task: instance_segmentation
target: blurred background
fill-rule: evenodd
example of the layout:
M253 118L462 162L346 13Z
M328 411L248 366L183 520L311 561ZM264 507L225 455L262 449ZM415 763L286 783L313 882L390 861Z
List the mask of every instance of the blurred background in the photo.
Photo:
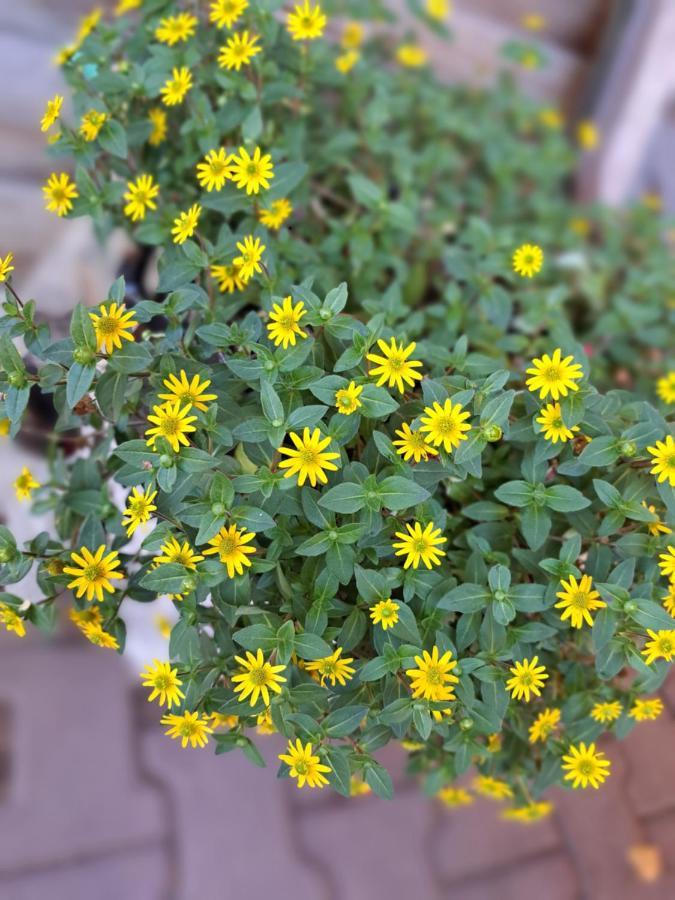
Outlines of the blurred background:
M412 896L427 900L523 900L543 896L548 900L670 900L675 891L675 681L664 688L665 715L635 730L625 743L608 745L614 774L599 793L552 792L556 810L549 820L528 826L500 820L497 805L487 799L454 811L424 797L404 775L404 752L388 747L382 756L399 789L392 804L367 796L345 799L317 792L308 795L273 777L280 742L275 735L259 738L270 768L261 771L240 756L215 757L209 750L184 750L164 736L137 675L148 658L166 656L165 626L172 607L134 604L123 611L129 628L128 659L93 647L64 622L49 642L33 629L23 641L2 632L0 646L0 900L218 900L235 896L247 900L291 896L296 900L392 900ZM572 191L581 199L620 206L646 194L675 213L675 0L455 0L449 22L455 38L450 46L416 25L403 0L391 0L402 16L400 28L415 30L442 78L488 86L504 66L503 45L535 39L549 62L544 69L514 71L524 90L575 119L592 119L602 136L596 150L583 155ZM46 101L64 86L52 60L58 47L68 41L91 0L0 0L0 82L5 88L0 106L0 256L11 250L16 258L15 284L23 297L37 297L41 314L57 322L78 301L97 303L116 275L126 247L121 236L99 248L86 220L61 220L43 210L41 187L50 170L38 124ZM46 527L15 501L11 484L26 463L40 481L46 470L37 449L0 439L0 518L22 539Z

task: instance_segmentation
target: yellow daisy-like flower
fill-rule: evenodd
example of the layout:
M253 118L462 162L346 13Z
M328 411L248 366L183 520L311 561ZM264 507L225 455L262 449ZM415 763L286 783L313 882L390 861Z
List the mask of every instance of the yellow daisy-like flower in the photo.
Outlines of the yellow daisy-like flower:
M641 505L654 516L654 521L647 523L647 529L652 536L658 536L661 534L672 534L672 529L660 520L654 505L648 505L644 500Z
M143 686L152 689L148 699L148 703L158 698L161 706L166 705L170 710L173 705L179 705L181 700L185 698L185 694L180 689L183 682L178 676L178 668L172 668L170 662L154 659L152 666L147 665L145 670L140 674Z
M256 722L256 733L263 735L268 735L276 733L276 729L272 720L271 711L269 708L257 715Z
M122 340L134 341L134 335L129 329L136 327L135 312L126 310L125 304L118 305L115 301L108 306L101 304L99 308L99 313L88 313L93 324L97 343L97 348L100 352L111 354L115 348L120 349L122 345Z
M247 556L256 553L256 548L248 545L256 537L255 533L246 532L245 528L237 529L236 525L232 524L228 527L223 526L215 537L209 541L209 548L204 550L205 555L218 554L220 560L226 567L229 578L233 578L235 574L242 575L245 567L251 567L251 562Z
M485 775L479 775L474 779L473 784L474 789L480 794L495 800L511 799L514 795L511 786L505 781Z
M5 418L0 418L0 436L7 436L9 433L11 425L9 419Z
M467 433L471 430L471 426L465 421L470 418L470 413L464 410L460 404L453 404L450 399L446 399L442 407L437 401L430 407L425 407L421 420L420 431L426 433L427 440L437 447L442 445L448 454L463 441L467 439Z
M438 450L428 443L426 437L421 431L412 430L408 424L404 422L401 429L394 432L400 439L392 442L397 449L397 453L402 456L406 462L412 457L416 464L422 460L427 461L430 456L438 455Z
M75 37L76 44L79 45L88 37L98 24L102 18L103 12L100 7L96 7L88 14L81 18Z
M435 796L446 806L450 808L454 808L469 805L473 803L474 799L470 792L463 788L459 788L451 786L447 786L440 789Z
M20 474L16 479L13 484L16 496L19 501L27 500L31 498L33 490L37 489L40 485L28 468L24 466Z
M424 649L422 655L413 657L417 668L408 669L405 673L410 680L413 698L417 699L421 698L431 701L451 701L455 699L454 686L460 679L452 672L458 664L449 650L439 656L439 648L434 644L431 654Z
M369 795L371 793L371 789L369 785L360 778L353 775L350 778L350 797Z
M268 336L276 346L282 345L283 349L287 349L288 345L295 346L297 338L306 338L308 334L300 328L300 322L307 312L303 302L301 301L294 305L291 296L286 296L281 304L273 304L272 310L269 315L270 321L267 326Z
M426 0L425 5L425 9L428 16L437 21L443 21L448 18L451 10L451 5L450 0Z
M152 126L148 141L151 146L158 146L165 140L168 131L167 118L166 112L161 107L154 107L149 110L148 114L148 118Z
M288 765L291 777L297 779L297 788L302 788L305 784L311 788L323 788L328 782L324 774L332 771L330 767L321 763L319 756L314 754L312 744L308 742L303 746L302 741L298 738L295 743L289 740L286 754L279 754L278 758Z
M291 202L286 198L280 198L271 202L268 208L261 208L258 213L258 219L264 226L273 230L278 230L294 211Z
M342 74L348 74L360 59L361 55L357 50L349 50L335 57L335 68Z
M124 214L129 217L135 222L144 219L148 209L153 210L157 209L155 199L159 193L159 185L155 184L152 175L140 174L135 181L127 182L127 189L122 198L128 202L124 207Z
M157 495L157 490L153 491L148 486L144 491L142 487L135 486L127 497L126 506L123 515L122 524L127 530L127 536L131 537L138 527L150 520L152 512L156 511L157 507L153 502Z
M45 111L40 123L42 132L46 132L59 119L63 102L64 100L63 96L57 94L50 100L47 103Z
M159 633L165 640L169 640L174 623L166 616L160 613L154 615L153 622Z
M512 259L513 270L522 277L531 278L541 270L543 263L544 255L542 249L537 245L527 244L523 244L514 251Z
M80 631L90 642L96 646L109 649L119 650L119 644L116 638L104 629L101 624L94 622L90 622L82 624Z
M590 576L583 575L579 583L574 576L570 576L568 581L561 580L562 591L555 593L560 600L554 607L564 611L560 614L562 622L568 619L572 628L581 628L584 622L592 627L593 623L591 613L607 606L605 602L601 600L598 591L592 589L592 580Z
M266 707L270 704L270 690L277 694L281 693L281 684L287 682L286 678L279 674L285 670L285 665L273 665L264 659L262 650L258 649L255 655L251 651L246 651L246 658L235 656L235 660L239 663L241 670L238 674L233 675L231 679L235 684L234 691L239 694L238 701L243 701L248 697L251 708L255 706L261 696Z
M181 445L189 446L188 434L196 431L196 427L191 423L197 420L197 416L189 415L192 407L189 403L182 407L180 401L176 401L153 406L153 414L148 415L148 422L154 426L145 431L146 442L149 447L154 448L157 437L165 439L176 454L180 451Z
M562 768L565 772L564 780L571 781L573 789L590 787L597 789L606 779L610 773L611 762L606 757L604 753L596 750L594 742L587 746L583 741L576 746L571 744L568 750L568 754L562 757Z
M168 564L175 563L183 566L191 571L195 571L197 563L203 561L204 556L196 553L187 540L181 544L174 536L170 536L160 547L160 554L154 557L153 561L155 565Z
M172 230L173 240L174 244L181 244L193 236L198 226L200 216L202 212L202 207L198 204L194 204L185 212L181 212L174 221Z
M102 543L93 555L87 547L81 547L79 552L72 551L70 555L74 566L63 566L63 572L74 577L67 587L74 588L79 599L85 594L87 600L91 602L94 598L99 602L103 602L104 596L103 592L114 593L115 589L111 582L124 578L124 573L118 569L120 562L117 551L106 552L107 548Z
M224 292L231 293L244 290L248 280L243 278L241 274L241 267L233 265L213 265L210 270L213 278L217 281L220 292Z
M242 66L249 64L255 55L262 51L262 47L257 43L260 39L257 35L251 34L246 30L240 33L235 33L230 37L225 45L221 47L218 59L218 64L222 69L239 71Z
M551 814L553 807L551 803L547 801L532 801L526 805L519 807L513 807L502 811L501 818L508 820L521 822L526 824L539 821L547 817Z
M446 555L445 551L438 548L448 539L441 537L441 529L435 527L434 523L430 522L423 528L418 521L412 525L405 523L407 532L397 532L393 535L401 540L392 544L396 556L406 556L403 569L407 569L411 566L417 569L422 562L429 569L440 564L442 556Z
M576 363L572 355L563 358L561 348L556 348L551 356L545 354L540 358L533 359L531 367L525 371L532 376L525 381L529 390L535 394L538 390L540 399L544 399L550 394L553 400L557 401L560 396L565 397L569 391L576 391L580 388L575 382L583 377L583 372L580 364Z
M661 698L636 698L632 707L629 712L629 716L633 717L638 722L655 720L660 716L664 708Z
M128 12L141 7L143 0L119 0L114 10L115 17L123 15Z
M163 385L170 393L158 393L158 398L165 401L187 403L201 411L206 411L210 402L218 399L216 394L209 394L205 393L211 383L210 379L202 381L199 375L194 375L190 381L185 370L181 369L178 376L172 373L163 381Z
M197 165L196 169L197 173L197 179L201 187L206 189L208 192L221 190L225 183L231 177L230 166L230 157L222 147L221 148L212 150L207 153L203 161Z
M656 390L658 396L667 404L675 404L675 371L672 371L657 381Z
M14 267L12 264L14 258L12 253L10 251L4 259L0 256L0 283L6 282L10 272L14 271Z
M84 137L87 142L92 142L97 138L108 117L106 113L98 110L91 109L82 117L78 132Z
M261 262L266 246L262 244L260 238L249 235L244 238L242 242L237 242L236 246L241 255L233 259L233 264L239 267L240 271L240 277L247 281L255 274L262 271L262 266Z
M541 695L541 689L544 685L545 680L549 678L544 666L538 666L538 656L534 656L531 660L525 659L516 662L509 670L513 676L506 683L506 688L510 691L513 698L517 700L523 699L529 703L532 695L537 697Z
M668 589L668 593L664 597L662 601L664 607L671 616L675 617L675 580L671 580Z
M155 31L155 38L161 42L173 46L180 42L185 42L194 35L199 20L192 14L183 12L173 16L166 17L160 20L159 24Z
M418 751L425 748L425 744L421 742L409 740L401 740L401 747L410 753Z
M537 717L529 728L529 741L532 745L538 742L545 742L555 730L560 722L561 716L560 710L556 708L545 708Z
M675 654L675 630L662 630L654 631L647 628L647 634L650 639L645 644L641 652L645 657L645 664L650 665L658 659L663 659L670 662Z
M539 111L538 118L540 123L551 130L558 130L562 128L564 124L564 118L560 112L560 111L554 108L544 108Z
M501 751L502 747L502 737L500 733L495 733L488 735L487 744L488 752L493 753L497 753Z
M215 23L218 28L231 28L249 6L248 0L213 0L210 6L210 10L209 17L211 22Z
M311 7L309 0L305 0L304 5L296 5L293 12L289 12L287 18L287 29L293 40L313 40L322 36L327 20L319 4Z
M399 620L398 611L400 605L389 598L377 602L369 608L370 618L374 624L379 624L384 631L394 626Z
M92 606L82 610L74 608L70 608L68 614L70 619L77 628L81 631L85 625L92 624L102 625L102 617L100 608L96 606Z
M425 66L428 60L427 52L419 45L410 43L406 43L399 46L396 51L396 60L403 66L407 68L419 68Z
M299 487L308 479L313 488L318 483L327 484L326 471L337 471L339 467L331 461L340 458L340 453L325 451L333 439L329 437L323 438L319 428L315 428L310 434L310 429L306 427L303 431L302 439L296 432L290 432L289 437L296 449L281 447L276 450L290 458L279 462L279 468L289 470L284 473L284 477L289 478L297 475Z
M577 125L576 134L579 145L584 151L592 151L598 146L600 138L599 131L593 122L589 120L582 120Z
M261 148L256 146L252 157L244 147L240 147L239 155L233 155L230 161L231 178L239 189L245 189L247 194L258 194L261 188L266 189L270 186L269 182L274 178L272 159L270 154L262 154Z
M667 481L671 487L675 487L675 441L671 435L667 435L663 441L657 441L654 446L647 447L647 450L653 458L651 462L651 474L657 475L657 482L663 482Z
M675 575L675 546L669 545L666 553L659 555L659 563L658 563L661 573L665 577L669 577L672 579Z
M25 636L26 632L23 620L13 608L4 603L0 603L0 622L8 632L14 632L20 638Z
M595 703L591 710L590 714L592 719L603 724L607 724L613 722L621 716L623 709L622 704L618 701L603 701Z
M340 40L340 46L347 50L359 48L363 42L364 32L363 25L359 22L355 21L350 21L345 24Z
M335 686L336 682L343 686L354 676L355 669L349 665L353 660L353 658L341 658L342 648L338 647L330 656L305 663L305 669L309 672L316 672L319 676L322 687L328 679L332 685Z
M364 386L358 385L352 380L347 387L338 390L335 395L335 403L338 413L345 415L350 415L357 411L362 405L359 398Z
M541 425L540 431L544 433L545 438L555 444L559 441L564 443L573 438L575 433L580 431L579 426L567 427L563 421L561 408L559 403L547 404L542 410L539 417L537 417L536 422Z
M52 173L45 184L42 189L47 211L54 212L60 217L64 217L72 209L73 205L72 200L77 199L79 195L76 184L71 182L68 173Z
M171 78L167 79L160 91L163 103L167 106L180 105L193 85L191 70L184 66L179 68L173 67Z
M208 718L210 719L213 729L221 728L234 729L239 723L239 717L235 715L227 715L215 712L209 714Z
M422 375L414 369L423 366L421 362L408 359L416 347L416 343L412 342L405 347L402 341L399 345L393 336L388 344L380 338L377 343L383 356L372 353L366 354L366 359L378 365L370 370L370 375L377 377L377 385L381 386L387 383L389 387L397 387L401 394L405 391L404 382L410 387L415 387L415 381L422 379Z
M208 735L214 733L209 724L209 720L206 716L202 717L199 713L187 711L179 715L168 713L161 718L161 724L169 726L165 734L173 739L180 739L182 748L186 748L189 743L193 749L197 747L204 748L208 742Z

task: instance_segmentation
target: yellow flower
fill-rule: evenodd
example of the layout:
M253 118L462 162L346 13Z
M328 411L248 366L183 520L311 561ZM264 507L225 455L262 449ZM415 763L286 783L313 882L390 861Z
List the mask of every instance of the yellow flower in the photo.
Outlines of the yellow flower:
M316 39L322 36L327 20L320 6L310 6L309 0L305 0L304 5L296 5L293 12L289 12L287 16L287 29L293 40L309 40Z
M583 741L576 746L571 744L568 750L568 754L562 757L562 769L566 772L564 779L572 782L572 788L587 788L589 784L596 790L609 775L611 763L602 751L597 751L594 742L587 746Z
M272 720L270 708L257 715L256 722L256 732L263 735L268 735L276 733L276 729Z
M213 733L213 729L209 726L207 717L203 717L197 712L187 711L179 715L168 713L161 718L161 724L169 726L165 734L174 739L180 738L182 748L186 748L189 742L192 748L198 747L203 748L208 744L208 735Z
M437 447L442 445L448 454L463 441L467 439L467 432L471 431L471 426L465 421L470 418L470 413L465 411L460 404L453 404L450 399L446 399L442 407L438 402L434 402L432 407L425 407L424 414L421 418L420 432L426 432L427 440Z
M115 16L120 16L129 11L139 8L144 0L119 0L114 10Z
M52 173L46 183L42 188L46 205L46 209L51 212L55 212L59 217L63 217L72 209L73 205L72 200L77 199L79 195L76 184L70 181L68 173Z
M231 177L239 189L245 189L247 194L258 194L261 187L266 190L270 187L269 183L274 177L272 160L269 154L262 155L261 148L256 146L253 156L250 156L244 147L240 147L239 155L233 155L230 161Z
M426 745L424 743L415 741L407 740L401 740L401 747L407 751L411 753L425 748Z
M402 343L398 344L393 336L388 344L382 339L378 340L377 344L383 356L372 353L367 354L366 359L379 365L369 371L371 376L378 376L377 385L381 386L387 383L389 387L397 387L400 393L405 393L404 383L411 387L415 387L415 380L422 380L422 374L414 370L423 365L420 361L407 359L416 347L416 343L412 342L406 346Z
M236 246L242 256L234 257L233 264L239 267L241 278L247 281L255 274L262 271L261 259L266 246L261 243L260 238L249 235L244 238L242 242L237 242Z
M551 803L546 801L531 802L521 807L514 807L504 810L501 814L502 819L530 823L538 821L547 817L551 814L553 807Z
M85 594L87 600L91 601L95 598L98 602L103 602L104 596L103 591L114 593L115 589L111 582L115 580L123 579L125 574L117 569L120 565L117 551L106 552L106 546L102 543L93 555L87 547L81 547L79 553L72 551L70 555L74 566L64 566L63 570L65 574L74 576L73 580L66 587L75 589L76 595L79 599Z
M604 701L593 704L590 715L596 721L605 724L610 723L619 718L622 713L622 704L618 701Z
M352 775L350 778L350 796L361 796L371 794L371 787L359 777Z
M348 74L360 59L360 53L356 50L349 50L335 57L335 68L342 74Z
M93 644L100 647L117 650L119 649L119 644L116 638L108 632L104 630L101 624L94 622L89 622L82 625L80 629L83 635Z
M10 272L14 271L14 267L12 264L14 258L12 253L9 251L5 258L0 257L0 283L5 282L8 277Z
M213 728L223 728L234 729L239 723L239 717L235 715L226 715L214 712L209 714L208 718L211 720L211 724Z
M347 388L339 389L335 395L335 403L338 413L345 415L351 415L363 405L359 398L364 386L358 385L352 380Z
M659 563L658 563L661 573L665 577L669 577L673 579L675 575L675 546L669 545L666 553L659 555Z
M127 192L122 196L127 202L124 208L124 213L134 221L144 219L148 209L155 210L156 206L155 199L159 193L159 186L155 184L152 175L142 174L134 181L127 182Z
M172 668L170 662L163 662L154 658L152 666L148 665L140 675L143 687L148 687L152 689L147 702L151 702L157 697L161 706L166 705L170 710L173 705L179 705L181 700L185 698L185 694L180 689L183 682L178 676L177 668Z
M651 474L657 475L657 482L663 482L667 481L671 487L675 487L675 441L671 435L667 435L663 441L656 441L656 445L646 448L653 458L651 462Z
M589 120L582 120L577 125L576 133L578 143L583 150L590 151L594 150L598 146L599 140L599 133L594 123Z
M41 120L41 131L45 132L57 121L60 116L62 105L64 100L63 96L56 94L52 99L47 102L45 112Z
M541 124L553 130L559 130L564 125L564 119L560 111L554 108L544 108L539 111L538 117Z
M474 802L473 796L465 789L451 786L447 786L440 789L436 795L441 802L447 807L452 808L469 805Z
M198 226L200 216L202 212L202 207L198 204L194 204L185 212L181 212L178 217L174 220L174 226L171 232L173 236L173 242L180 245L193 236Z
M546 405L541 411L541 415L535 421L541 425L540 431L544 433L545 438L555 444L559 441L564 443L573 438L575 433L579 432L579 426L567 427L563 421L561 408L559 402Z
M86 141L91 142L97 138L101 129L108 118L106 113L104 112L91 109L82 117L79 129L79 133L84 137Z
M294 305L291 296L286 296L281 304L273 304L272 310L269 315L270 321L267 326L268 336L276 346L283 345L283 349L287 349L288 345L295 346L297 337L302 338L307 338L307 333L300 328L300 321L306 314L305 304L301 301Z
M126 311L125 303L119 305L113 301L108 307L104 304L100 305L98 314L89 312L93 324L97 343L97 349L101 352L111 354L115 348L122 348L122 340L134 341L134 335L129 329L136 326L135 315L134 311Z
M24 623L22 619L13 608L4 603L0 603L0 622L8 632L14 632L19 638L24 637L26 633Z
M9 433L11 425L9 419L5 418L0 418L0 436L7 436Z
M416 68L423 67L427 62L427 53L423 48L415 44L402 44L397 48L396 55L397 61L403 66L409 68Z
M369 613L373 624L379 624L384 631L393 626L399 621L398 611L400 605L389 598L379 601L370 607Z
M422 650L422 655L413 657L418 668L408 669L405 673L411 681L412 696L416 699L422 698L433 702L442 701L451 701L456 699L453 686L458 683L460 679L452 672L457 666L457 660L453 659L453 653L448 650L440 656L438 647L434 644L431 654L427 650Z
M169 640L173 626L173 622L166 616L158 612L153 618L153 622L162 638Z
M211 275L218 283L219 291L224 292L232 293L236 290L243 291L248 280L243 278L241 274L241 267L233 265L215 265L211 267Z
M229 29L240 18L243 13L249 6L248 0L212 0L210 7L209 19L213 22L220 28L226 27Z
M341 658L342 648L338 647L330 656L305 663L305 669L309 672L316 672L320 677L320 683L323 686L327 678L334 687L337 681L342 687L351 679L355 671L349 664L353 662L353 658Z
M569 390L576 391L580 388L575 382L584 377L580 364L575 363L572 354L562 359L562 352L560 348L556 348L551 356L545 354L540 358L532 359L532 367L525 371L532 376L525 381L529 391L536 393L538 389L540 399L544 399L550 394L553 400L557 401L560 396L566 397Z
M429 17L438 21L443 21L448 17L451 11L451 5L450 0L426 0L425 5L426 12Z
M238 700L241 702L250 697L249 703L251 707L255 707L261 695L266 707L270 704L270 690L278 694L281 693L281 684L287 682L286 678L279 674L285 670L285 665L272 665L269 661L265 661L262 650L258 649L255 655L249 651L246 651L246 659L235 655L235 660L240 664L241 670L238 674L233 675L231 679L235 684L234 691L239 694Z
M660 378L657 382L656 390L659 397L667 404L675 404L675 371L669 371L664 377Z
M151 146L157 146L163 142L166 138L168 129L167 124L167 114L161 107L154 107L149 110L148 114L148 118L152 126L152 129L148 139Z
M173 46L180 42L184 42L194 35L199 20L193 15L189 13L179 13L179 14L161 19L158 26L155 31L155 38L161 42Z
M81 18L78 27L75 38L76 44L81 44L95 28L101 20L103 14L102 9L98 7L93 9L90 13Z
M533 31L540 31L546 26L546 20L541 14L535 13L531 13L524 15L521 21L524 28Z
M633 705L628 714L638 722L654 720L658 718L663 711L663 704L660 698L653 698L649 699L641 698L636 698Z
M153 561L156 565L176 563L192 571L196 571L196 563L203 561L204 556L196 553L187 540L181 544L174 536L170 536L160 547L160 555L154 557Z
M441 536L441 529L435 527L433 522L429 522L423 530L420 522L415 522L412 526L408 523L404 523L408 532L397 532L393 535L401 540L394 542L393 546L396 556L406 556L403 569L407 569L411 566L417 570L421 562L429 569L441 563L441 557L446 555L444 550L439 549L440 545L446 542L446 538Z
M513 791L509 784L502 780L490 776L480 775L474 779L473 784L474 789L482 795L496 800L509 799L513 798Z
M401 438L392 442L397 449L397 453L402 456L406 462L412 457L416 463L422 460L427 461L430 455L438 455L438 451L428 443L424 434L420 431L413 431L408 424L404 422L401 429L394 433Z
M544 666L537 666L539 656L534 656L531 660L525 659L516 662L509 670L513 675L506 683L506 687L511 693L513 699L519 700L524 698L525 702L530 702L531 694L537 697L541 695L541 689L544 685L545 680L549 678Z
M235 574L240 575L244 573L244 567L251 567L251 562L247 556L256 553L256 548L247 545L257 536L253 533L247 532L244 528L238 529L233 523L229 528L223 526L215 537L209 541L209 548L204 550L205 555L218 554L220 560L227 568L228 577L233 578Z
M311 486L315 487L318 482L323 484L327 483L326 471L337 471L338 467L331 461L340 458L340 453L325 451L333 439L329 437L323 438L319 429L315 428L312 432L306 427L303 431L302 439L296 432L290 432L289 436L296 449L291 449L283 447L277 448L278 452L290 457L279 462L279 468L289 469L283 476L289 478L298 475L298 486L303 486L306 480L310 481Z
M292 205L287 198L281 198L270 203L269 208L261 208L258 213L258 219L264 226L273 230L278 230L292 213L293 209Z
M159 399L172 402L178 401L189 404L199 410L205 412L208 408L208 403L218 399L216 394L210 394L204 393L212 382L208 380L201 381L200 375L195 375L189 381L185 370L181 369L178 378L174 373L169 374L167 378L163 380L163 385L170 393L158 394Z
M221 68L239 71L243 65L248 65L255 55L262 51L262 47L257 43L260 39L246 30L240 33L236 33L229 37L226 44L220 48L220 53L218 59L218 64Z
M670 662L675 654L675 630L662 630L654 631L647 628L647 634L650 639L645 644L641 652L645 657L645 664L650 665L658 659L663 659Z
M201 187L205 188L208 192L221 190L227 180L231 177L230 167L230 157L223 148L219 148L218 150L214 149L208 152L202 162L198 164L196 168L198 181Z
M556 708L545 708L537 717L529 728L529 742L533 744L539 741L545 742L554 731L560 722L561 716L560 710Z
M361 23L354 21L350 21L345 24L340 40L340 44L343 48L348 50L357 48L362 45L364 34L364 29Z
M70 619L79 630L83 631L84 626L92 624L98 625L102 625L102 615L99 607L95 606L81 610L74 608L70 608L68 614Z
M149 521L152 512L156 511L157 508L153 501L157 495L157 491L152 491L150 486L144 490L141 487L135 486L127 497L126 506L123 514L122 525L126 527L127 531L127 536L130 538L139 526Z
M592 580L590 576L583 575L579 583L574 576L569 576L569 581L561 580L562 591L556 593L556 597L560 598L560 602L555 604L555 608L564 610L560 615L562 621L569 619L572 628L581 628L584 622L592 627L593 623L591 613L598 609L606 607L606 603L599 599L600 595L596 590L592 589Z
M575 217L569 221L569 228L580 237L585 238L590 233L591 224L588 219L581 217Z
M174 403L169 402L153 406L153 414L148 415L148 422L155 426L145 430L146 442L149 447L154 448L156 440L159 436L167 441L175 453L179 453L181 445L189 446L187 434L196 431L196 427L191 423L197 420L197 417L188 415L191 409L191 405L187 404L182 408L179 400Z
M670 615L675 617L675 580L671 580L668 589L668 593L664 597L662 601L664 608L668 611Z
M294 745L292 740L289 740L286 754L279 754L279 759L288 765L291 777L297 779L297 787L301 788L306 784L312 788L323 788L328 782L324 774L332 771L330 767L320 762L320 757L314 754L312 744L308 742L304 746L298 737Z
M641 505L655 517L654 521L647 523L647 529L652 536L658 536L661 534L672 534L672 529L660 520L654 505L648 505L644 500Z
M523 244L514 251L512 259L513 270L523 277L531 278L541 270L543 263L544 255L542 249L537 245L527 244Z
M180 68L174 67L172 71L172 77L166 80L160 91L163 103L167 106L174 106L182 103L193 84L191 71L184 66Z
M31 498L32 491L40 487L40 483L35 478L28 468L24 466L20 474L14 482L15 494L19 501L27 500Z

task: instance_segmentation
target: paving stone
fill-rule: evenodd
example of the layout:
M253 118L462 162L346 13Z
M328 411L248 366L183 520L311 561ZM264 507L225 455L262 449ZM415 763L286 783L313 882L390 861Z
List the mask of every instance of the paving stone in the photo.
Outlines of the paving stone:
M510 867L502 868L488 877L481 877L449 886L446 896L449 900L528 900L540 897L546 900L579 900L580 895L575 871L568 858L563 853L555 853L529 862L522 862ZM527 844L527 834L523 832L523 842Z
M675 755L673 751L675 744L675 722L666 709L660 718L651 722L638 723L621 748L627 771L627 783L626 787L631 807L641 816L651 815L675 807Z

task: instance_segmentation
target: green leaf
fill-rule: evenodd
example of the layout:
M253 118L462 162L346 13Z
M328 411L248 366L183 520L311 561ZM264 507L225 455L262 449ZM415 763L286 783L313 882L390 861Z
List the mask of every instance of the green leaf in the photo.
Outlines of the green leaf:
M585 508L590 505L591 501L587 498L578 490L570 486L564 485L554 485L545 490L546 504L548 508L558 512L573 512Z
M128 153L128 149L126 133L122 125L117 121L108 119L99 133L98 140L102 148L113 155L126 160Z
M495 497L502 502L514 507L525 507L531 502L533 490L533 485L523 480L515 480L507 482L499 487L495 492Z
M78 363L74 363L68 371L66 389L66 401L68 406L72 408L84 395L88 390L92 382L96 372L95 365L84 366Z
M368 713L368 706L362 705L355 705L343 707L329 714L323 723L324 730L327 736L334 738L344 737L354 732Z
M384 387L379 387L371 382L363 386L363 390L359 398L362 405L359 411L365 418L384 418L390 415L398 409L399 403L388 392Z
M97 348L97 344L94 326L88 310L81 304L77 304L73 311L70 324L70 334L74 344L76 347L90 350L93 354Z
M270 383L266 380L261 379L261 404L265 418L271 423L275 425L283 425L285 418L285 414L283 405L277 393Z
M140 579L140 585L159 594L168 594L181 593L185 579L189 573L183 566L176 563L162 563L154 569L150 570Z
M296 654L302 659L309 660L316 660L330 656L333 652L331 648L323 639L316 635L308 632L296 634L294 645Z
M397 511L409 508L423 502L430 496L429 491L409 479L399 476L392 476L385 479L378 484L377 491L383 506L393 511Z
M324 762L331 767L331 772L326 773L330 786L340 794L346 797L350 797L351 783L351 771L346 751L337 747L325 748L324 757Z
M257 624L242 628L232 634L233 640L245 649L254 652L260 649L266 654L276 648L277 644L277 636L274 629L266 625L261 624Z
M128 374L136 373L149 368L152 362L152 354L147 344L124 341L121 348L117 349L111 354L108 364L109 368L115 371Z
M394 791L391 777L386 769L378 763L370 762L365 768L364 773L366 782L371 788L376 795L382 798L392 800Z
M320 506L335 512L346 514L357 512L365 506L365 492L362 484L351 482L345 482L330 489L320 497L318 502Z
M470 613L486 608L491 599L491 595L485 586L467 583L452 589L437 602L437 608L445 610L464 613Z
M390 672L391 666L390 662L383 657L378 656L368 661L359 671L360 681L365 682L376 681L382 678Z
M546 509L538 506L529 506L521 512L521 531L530 548L534 550L538 550L546 540L550 531L551 525L551 519Z
M643 627L654 631L661 630L672 630L675 626L675 621L663 607L652 601L644 599L634 600L638 605L638 610L631 615L632 619Z

